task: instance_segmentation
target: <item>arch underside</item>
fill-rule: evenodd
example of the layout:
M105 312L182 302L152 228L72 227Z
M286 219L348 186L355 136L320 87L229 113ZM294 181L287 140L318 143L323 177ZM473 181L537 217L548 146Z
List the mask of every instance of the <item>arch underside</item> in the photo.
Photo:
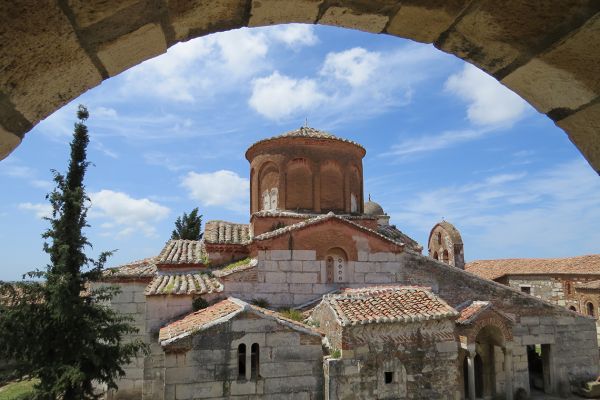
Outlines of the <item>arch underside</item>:
M600 46L589 45L600 41L600 2L593 0L578 0L545 2L534 0L514 0L499 2L492 0L408 1L376 0L369 1L331 0L223 0L186 2L169 0L112 0L101 2L65 1L46 1L44 7L33 1L0 3L1 26L0 73L0 158L6 157L21 141L24 135L42 119L85 91L143 61L163 53L176 43L223 30L294 22L324 24L392 35L434 45L442 51L453 54L479 67L520 95L564 130L596 171L600 172Z

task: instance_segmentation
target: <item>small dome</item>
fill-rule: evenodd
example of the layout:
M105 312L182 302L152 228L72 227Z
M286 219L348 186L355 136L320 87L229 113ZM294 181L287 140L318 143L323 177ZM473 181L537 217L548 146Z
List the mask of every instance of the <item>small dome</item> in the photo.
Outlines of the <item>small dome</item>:
M386 215L382 207L378 203L374 202L369 199L369 201L365 203L364 208L364 214L374 216Z

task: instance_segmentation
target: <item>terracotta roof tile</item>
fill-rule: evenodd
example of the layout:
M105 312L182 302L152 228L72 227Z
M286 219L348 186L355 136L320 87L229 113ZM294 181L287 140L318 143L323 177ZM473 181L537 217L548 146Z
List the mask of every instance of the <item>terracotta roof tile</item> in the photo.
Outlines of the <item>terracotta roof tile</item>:
M203 241L185 240L169 240L164 247L156 259L156 264L204 264L206 261L206 254Z
M270 141L285 138L311 138L329 140L333 140L352 144L356 146L365 151L364 147L358 143L354 141L338 137L330 133L324 131L318 130L314 128L303 126L298 129L286 132L282 134L268 138L263 139L258 141L251 145L247 152L252 148L257 145Z
M380 225L377 230L381 234L395 241L400 242L406 244L410 248L418 252L422 252L423 248L420 244L401 231L394 225Z
M206 308L190 314L181 319L171 323L160 329L159 336L159 341L162 345L166 341L171 341L180 337L188 335L200 330L208 325L213 323L218 320L234 313L239 312L244 308L241 305L229 299L226 299Z
M506 275L561 274L600 275L600 254L563 258L534 258L487 260L481 260L470 262L465 265L465 270L485 278L494 280Z
M360 230L371 234L399 246L404 246L405 244L392 239L374 230L365 227L359 224L349 220L341 216L335 215L332 211L327 214L319 215L319 216L305 220L295 224L289 225L273 231L263 233L254 237L252 241L259 241L266 240L297 230L324 222L331 219L336 219L345 223L351 225Z
M336 314L342 326L351 325L377 323L410 322L451 317L458 315L456 311L441 299L430 292L428 288L407 286L386 286L355 289L347 289L339 294L325 295L323 301L329 304Z
M211 293L217 293L222 292L223 286L219 280L211 275L197 272L193 273L181 273L158 275L157 274L144 291L147 296L154 295L197 295Z
M293 329L308 334L322 337L322 333L312 327L304 324L284 317L277 312L249 304L239 299L230 297L206 308L190 314L181 319L166 325L160 329L159 336L159 342L164 346L176 340L187 336L225 321L244 311L251 312L264 317L273 319Z
M154 276L157 269L154 256L125 264L117 267L109 268L103 271L103 278L108 279L133 278L150 278Z
M223 221L214 220L216 221L208 221L205 226L204 239L206 243L215 244L246 244L250 239L250 224L239 224Z
M491 303L487 301L473 301L464 306L464 308L459 307L459 316L456 321L457 323L462 324L468 324L472 322L481 312L487 309L491 306Z

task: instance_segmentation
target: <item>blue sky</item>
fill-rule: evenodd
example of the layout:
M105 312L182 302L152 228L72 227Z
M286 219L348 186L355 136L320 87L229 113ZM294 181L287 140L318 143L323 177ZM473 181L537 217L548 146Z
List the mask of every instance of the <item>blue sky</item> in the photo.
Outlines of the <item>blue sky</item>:
M166 54L141 64L91 90L47 118L26 135L22 145L0 164L0 249L2 256L0 279L17 280L25 272L46 265L41 236L48 223L39 218L49 211L45 195L52 187L50 168L65 170L77 103L89 106L91 139L88 159L94 163L85 179L92 203L87 234L94 246L88 253L93 257L103 250L118 249L109 266L157 254L169 236L176 217L198 205L205 220L215 219L248 222L248 165L243 153L252 142L302 126L307 117L309 125L361 143L368 150L364 161L365 191L391 215L391 222L425 246L432 225L443 218L455 224L464 237L466 260L515 257L557 257L600 252L600 180L561 130L518 97L479 70L430 46L395 38L323 26L289 25L227 32L175 45Z

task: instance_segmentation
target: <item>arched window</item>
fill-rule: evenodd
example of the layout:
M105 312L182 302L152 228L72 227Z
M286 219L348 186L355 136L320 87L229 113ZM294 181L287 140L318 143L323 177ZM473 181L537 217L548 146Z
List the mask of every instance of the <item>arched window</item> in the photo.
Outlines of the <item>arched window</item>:
M595 312L593 303L589 302L586 305L586 307L587 315L591 316L595 316Z
M251 375L252 379L257 379L259 376L259 368L260 358L259 345L258 343L254 343L251 347Z
M443 262L449 264L449 255L448 250L444 250L442 254L443 260Z
M286 191L286 209L291 210L309 210L313 208L313 180L312 173L307 160L299 158L291 161L287 168L287 173L286 180L287 184Z
M436 260L439 260L439 256L436 250L433 254L433 258Z
M279 170L274 163L269 162L261 168L259 176L259 187L261 199L260 210L272 210L277 209L278 203Z
M323 212L327 211L342 212L344 211L344 182L342 173L337 165L331 162L330 162L323 165L321 169L321 185L320 189L321 193L320 205Z
M346 281L346 271L347 257L346 252L341 248L338 247L327 250L326 263L327 283L340 283ZM331 282L330 280L331 272L333 276Z
M238 349L238 379L245 379L246 373L246 345L242 343L243 344L239 344Z
M575 306L571 306L570 305L569 310L576 312L577 310Z
M437 235L437 239L438 245L441 245L442 243L442 237L441 232L438 232Z

